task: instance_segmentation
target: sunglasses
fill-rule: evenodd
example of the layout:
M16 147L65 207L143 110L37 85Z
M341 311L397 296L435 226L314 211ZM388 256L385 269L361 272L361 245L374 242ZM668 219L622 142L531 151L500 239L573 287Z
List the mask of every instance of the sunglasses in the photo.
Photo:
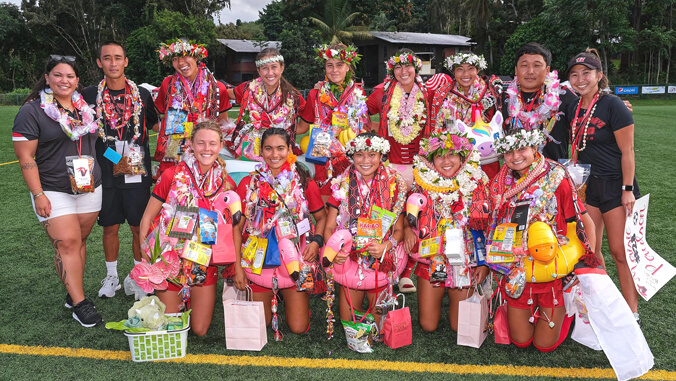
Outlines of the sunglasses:
M50 56L50 61L63 62L75 63L76 62L76 58L73 56L65 56L53 54L51 55Z

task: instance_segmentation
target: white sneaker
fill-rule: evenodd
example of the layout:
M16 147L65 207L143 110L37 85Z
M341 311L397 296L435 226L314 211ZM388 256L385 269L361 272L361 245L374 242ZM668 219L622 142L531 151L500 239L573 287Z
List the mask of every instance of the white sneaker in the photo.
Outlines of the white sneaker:
M137 301L150 294L143 291L129 275L127 275L123 282L126 295L133 295Z
M107 275L101 282L102 287L100 289L98 293L99 298L111 298L115 296L115 292L121 289L121 285L119 283L119 279L117 276Z

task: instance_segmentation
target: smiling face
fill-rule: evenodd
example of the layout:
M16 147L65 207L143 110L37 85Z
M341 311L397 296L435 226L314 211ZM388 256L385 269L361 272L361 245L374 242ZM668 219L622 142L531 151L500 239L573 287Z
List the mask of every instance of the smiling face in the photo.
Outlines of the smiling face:
M519 58L515 69L515 73L522 91L527 92L535 92L543 86L546 77L551 68L547 65L544 57L538 54L524 54Z
M382 154L378 152L370 151L357 151L353 156L354 165L357 171L367 180L371 179L377 170L381 162Z
M342 83L345 79L348 72L350 68L350 66L344 62L338 59L330 58L325 63L326 76L330 82L337 84Z
M110 44L112 45L106 45L101 48L101 56L97 60L97 64L103 71L106 78L114 80L124 77L124 68L126 68L128 64L128 59L124 54L124 49L120 46Z
M581 97L585 97L587 95L593 95L597 93L599 89L599 81L603 78L603 73L597 70L591 69L583 65L576 65L571 68L569 75L569 80L574 90L579 93Z
M172 65L176 72L180 74L184 77L193 82L197 75L198 71L198 67L197 62L194 57L190 56L177 56L172 58Z
M62 103L61 100L70 100L72 95L77 88L79 82L79 78L76 75L73 67L66 63L59 63L47 74L45 75L46 83L51 89L53 91L54 97Z
M535 148L531 147L524 147L524 148L513 150L506 153L504 155L505 164L511 169L517 172L523 176L531 165L535 160L536 152Z
M462 164L462 159L460 155L455 155L448 151L445 155L441 156L435 156L433 160L433 164L437 172L443 176L449 178L454 176L457 172Z
M268 166L273 174L274 175L278 174L284 164L285 164L289 154L291 152L291 148L282 136L278 135L269 135L262 144L262 156L265 162Z
M275 90L278 86L284 70L284 65L280 62L272 62L261 66L257 69L258 73L265 85L269 92ZM267 56L262 58L268 58Z
M196 131L191 142L191 146L195 157L199 164L200 170L204 173L210 169L218 157L218 154L222 147L222 141L218 132L208 129L201 129Z
M468 63L464 63L455 67L453 70L454 77L461 91L468 91L478 75L478 71L477 67L472 65Z
M409 91L412 87L414 83L415 79L415 75L416 75L414 66L410 64L404 65L398 64L393 67L393 71L395 78L403 87Z

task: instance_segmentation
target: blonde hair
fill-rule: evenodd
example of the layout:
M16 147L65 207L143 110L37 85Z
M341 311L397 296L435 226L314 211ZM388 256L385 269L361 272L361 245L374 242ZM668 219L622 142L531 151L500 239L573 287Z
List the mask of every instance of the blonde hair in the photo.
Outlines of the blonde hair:
M193 141L198 131L202 130L206 130L213 131L217 133L221 142L223 142L223 133L218 122L214 120L209 120L201 122L194 125L190 138L191 142ZM222 169L221 175L225 190L232 190L231 185L227 182L228 174L225 161L219 155L216 160Z

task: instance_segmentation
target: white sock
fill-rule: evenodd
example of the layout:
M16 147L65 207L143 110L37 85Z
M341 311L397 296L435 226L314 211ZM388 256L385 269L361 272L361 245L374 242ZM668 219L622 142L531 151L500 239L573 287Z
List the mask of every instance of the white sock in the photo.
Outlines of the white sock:
M635 320L639 320L639 314L636 312L633 313Z
M117 268L117 261L112 261L114 262L106 262L107 274L109 276L111 276L118 277Z
M141 263L141 261L138 261L134 259L134 265L137 265Z

